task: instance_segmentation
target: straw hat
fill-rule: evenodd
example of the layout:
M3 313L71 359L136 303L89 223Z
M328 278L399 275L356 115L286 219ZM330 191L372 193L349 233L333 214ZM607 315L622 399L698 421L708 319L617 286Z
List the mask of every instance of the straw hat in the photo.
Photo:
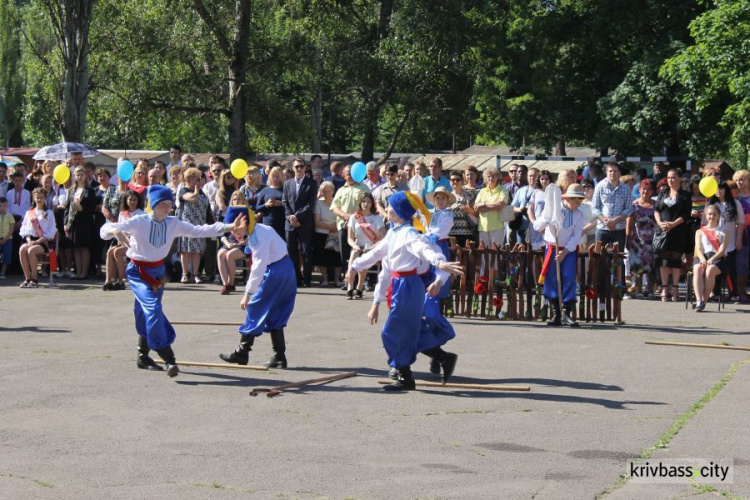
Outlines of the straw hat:
M578 183L574 183L569 185L566 191L562 196L565 198L581 198L581 199L585 198L584 190L582 185Z
M448 206L452 205L456 202L456 198L454 194L443 186L438 186L433 193L428 193L425 197L428 203L435 206L434 196L439 193L445 194L448 198Z

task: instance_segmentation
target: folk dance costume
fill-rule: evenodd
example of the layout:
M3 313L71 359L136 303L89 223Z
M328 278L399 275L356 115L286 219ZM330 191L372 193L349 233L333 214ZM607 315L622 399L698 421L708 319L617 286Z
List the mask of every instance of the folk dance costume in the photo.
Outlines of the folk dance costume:
M432 297L425 292L417 351L431 358L430 371L435 374L442 374L443 382L447 382L454 370L458 355L443 350L442 346L455 337L455 332L452 326L441 312L439 297ZM380 304L384 299L391 306L391 295L390 285L392 278L389 261L387 257L381 261L381 270L374 294L374 302ZM442 285L448 280L449 274L434 267L428 260L421 260L417 268L417 272L427 289L437 279ZM397 380L399 372L396 368L392 368L389 375L392 379ZM439 251L433 243L433 250Z
M428 239L417 231L410 223L418 207L429 223L430 217L421 201L411 193L399 192L390 197L389 205L398 217L407 222L394 226L380 242L374 246L370 252L354 260L351 267L356 271L367 269L379 261L384 261L391 277L390 311L382 329L381 338L388 357L389 366L399 371L398 380L393 384L384 386L384 390L413 390L416 385L409 366L415 362L419 343L426 286L417 271L422 259L436 266L446 261L445 256L431 246ZM415 220L415 224L422 224Z
M244 295L250 297L245 308L246 314L245 322L238 330L241 335L239 347L231 354L220 354L221 360L242 365L248 365L250 351L255 339L266 331L270 333L274 353L267 365L270 368L286 368L285 343L284 330L293 311L297 292L295 267L288 255L286 243L273 228L263 225L254 225L250 222L248 226L248 240L246 252L250 252L252 263ZM227 216L227 220L232 217L238 207L230 207ZM254 217L251 211L248 220L253 221Z
M107 223L100 229L100 234L103 239L108 240L114 238L113 230L119 230L129 235L129 248L126 253L130 261L127 267L126 274L135 298L134 309L136 329L139 336L137 368L163 371L148 355L152 348L166 363L168 376L175 377L179 372L171 345L175 340L175 331L162 310L162 300L165 270L164 259L168 254L174 239L180 237L216 237L226 232L228 227L223 223L195 226L170 215L160 222L155 220L153 214L143 214L119 223ZM167 186L156 185L149 187L148 196L150 206L155 208L158 203L174 200L172 192Z
M427 229L427 234L431 242L436 244L444 255L446 260L450 260L449 234L453 227L454 218L453 213L449 208L440 209L434 208L432 213L429 225ZM435 206L435 195L442 194L448 198L447 206L453 205L456 200L455 195L442 186L439 186L435 191L426 195L427 201ZM450 295L451 280L447 279L443 284L439 295L439 299L447 299Z
M543 290L544 296L552 306L554 313L547 325L554 326L579 326L571 318L576 300L576 274L578 250L578 244L581 239L584 225L582 212L577 208L571 209L563 203L561 207L561 218L559 226L544 216L537 218L533 225L534 229L538 231L544 230L544 237L547 247L541 273L543 277ZM578 184L570 184L563 198L584 198L583 188ZM557 266L560 265L560 272L562 299L565 310L561 311L558 293ZM555 258L558 252L556 241L560 249L565 248L568 252L562 262L558 263Z

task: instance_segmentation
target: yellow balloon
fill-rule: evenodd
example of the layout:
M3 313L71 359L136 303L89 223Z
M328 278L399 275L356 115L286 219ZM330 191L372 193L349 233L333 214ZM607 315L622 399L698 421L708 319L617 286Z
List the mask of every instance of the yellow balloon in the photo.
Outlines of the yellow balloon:
M714 196L718 189L718 183L713 176L709 176L701 179L699 186L700 193L707 198Z
M55 167L53 171L53 177L56 182L61 185L66 183L70 177L70 171L67 165L62 164Z
M231 173L235 178L240 179L244 178L248 171L249 167L246 161L242 159L235 159L231 164L230 169Z

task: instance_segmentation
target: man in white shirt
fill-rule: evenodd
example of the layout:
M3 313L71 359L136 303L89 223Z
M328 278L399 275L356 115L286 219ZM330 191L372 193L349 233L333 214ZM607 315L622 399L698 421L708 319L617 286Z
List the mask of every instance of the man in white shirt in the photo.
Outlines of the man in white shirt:
M173 165L182 166L181 155L182 155L182 151L180 146L175 144L170 147L169 153L170 159L170 163L166 167L167 172L165 173L167 177L170 169Z
M381 177L378 165L376 161L371 161L366 164L367 176L362 183L367 186L370 190L372 192L378 187L385 183L385 179Z
M8 201L8 212L13 216L16 221L16 231L20 226L20 224L27 211L31 208L31 199L29 191L23 188L24 182L24 174L20 172L14 172L11 177L11 185L6 193L6 197Z
M202 190L208 198L212 214L216 217L219 211L218 204L216 200L216 196L219 186L218 184L221 173L226 166L223 159L217 155L212 155L209 160L209 170L214 180L208 182L203 186ZM218 250L216 239L208 238L206 241L206 247L204 255L204 269L208 280L212 280L216 283L221 283L220 278L216 272L217 268L217 264L216 255Z

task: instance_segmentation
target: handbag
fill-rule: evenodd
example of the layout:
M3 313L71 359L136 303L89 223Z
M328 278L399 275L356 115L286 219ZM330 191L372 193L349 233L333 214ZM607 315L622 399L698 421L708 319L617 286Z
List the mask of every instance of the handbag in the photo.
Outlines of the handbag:
M510 205L507 205L502 208L500 212L501 218L504 222L509 223L514 221L516 217L516 214L514 210L514 207Z
M326 240L325 247L326 250L330 250L338 252L340 251L340 244L339 237L338 233L329 233Z
M666 248L667 244L667 232L662 231L655 234L653 238L652 247L654 253L659 253L663 252Z

